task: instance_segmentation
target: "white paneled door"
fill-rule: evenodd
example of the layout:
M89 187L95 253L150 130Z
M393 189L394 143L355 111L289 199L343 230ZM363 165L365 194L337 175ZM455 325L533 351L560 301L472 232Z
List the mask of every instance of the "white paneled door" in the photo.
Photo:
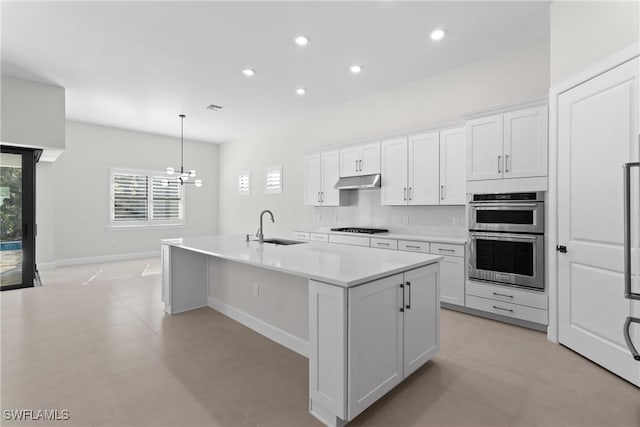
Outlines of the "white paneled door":
M640 317L640 301L625 299L624 291L623 246L624 239L623 218L623 164L639 160L638 123L638 57L558 95L558 245L566 246L566 252L558 252L559 326L560 342L636 385L640 387L640 362L633 359L624 339L623 326L628 316ZM632 177L631 231L633 286L634 292L640 292L640 211L638 203L640 196L639 178L636 170ZM640 344L640 325L636 325L630 335L637 348Z

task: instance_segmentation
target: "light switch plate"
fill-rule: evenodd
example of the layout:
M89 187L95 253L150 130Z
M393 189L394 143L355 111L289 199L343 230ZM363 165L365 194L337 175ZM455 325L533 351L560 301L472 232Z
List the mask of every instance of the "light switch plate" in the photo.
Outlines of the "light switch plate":
M403 216L402 219L404 225L408 225L409 223L409 216Z

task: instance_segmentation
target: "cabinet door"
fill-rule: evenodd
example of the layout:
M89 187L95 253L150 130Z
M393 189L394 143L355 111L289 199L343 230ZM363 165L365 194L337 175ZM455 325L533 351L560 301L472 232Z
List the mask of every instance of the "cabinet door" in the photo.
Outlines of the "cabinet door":
M316 206L320 204L321 180L321 175L322 171L321 166L321 154L316 154L305 156L305 205L312 206Z
M504 178L515 178L547 176L548 129L548 117L547 106L540 106L511 112L504 114L504 153L505 159Z
M333 151L323 152L321 156L322 160L322 171L321 204L324 206L339 206L339 190L336 190L334 187L339 178L339 153L338 149Z
M360 175L359 174L360 146L355 146L353 147L343 148L339 150L340 156L340 177L344 177Z
M381 145L382 157L381 174L382 172L381 191L381 205L407 205L407 177L408 173L407 168L407 138L397 138L383 141Z
M494 179L502 178L504 169L503 166L504 161L503 154L503 115L492 116L471 120L466 123L466 140L467 148L466 152L467 166L467 181Z
M443 260L440 261L441 277L440 286L441 284L441 301L446 303L464 306L465 287L464 270L464 257L445 256Z
M439 205L439 132L432 132L430 133L422 134L409 137L408 146L408 188L407 192L409 205Z
M406 377L416 370L432 357L439 349L439 315L440 311L439 284L439 263L430 265L413 270L404 273L405 286L404 335L404 376Z
M445 205L464 205L466 202L466 192L465 129L463 128L445 130L440 132L440 189L439 187L440 204Z
M359 170L359 174L364 175L374 174L381 173L381 153L380 142L365 144L361 146L361 156L360 158L361 162Z
M348 354L348 409L349 421L394 387L403 379L403 336L402 289L403 275L399 274L349 289Z

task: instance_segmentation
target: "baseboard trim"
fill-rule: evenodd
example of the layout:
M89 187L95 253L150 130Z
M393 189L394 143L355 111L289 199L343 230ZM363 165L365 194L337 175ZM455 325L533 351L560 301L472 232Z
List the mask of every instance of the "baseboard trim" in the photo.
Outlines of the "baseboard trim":
M98 263L119 261L126 260L143 258L160 257L160 250L156 251L133 253L100 256L64 259L51 262L41 263L37 263L38 270L42 271L54 269L58 267Z
M247 313L229 305L211 296L208 299L209 307L225 315L251 329L301 355L308 358L309 350L309 344L308 342L281 329L267 323Z

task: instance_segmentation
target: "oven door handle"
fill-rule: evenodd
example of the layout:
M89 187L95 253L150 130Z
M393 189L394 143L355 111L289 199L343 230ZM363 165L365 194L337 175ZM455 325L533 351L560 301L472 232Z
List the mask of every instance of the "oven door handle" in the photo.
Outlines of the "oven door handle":
M471 232L470 235L473 238L480 238L486 240L505 240L520 241L524 240L529 241L534 241L538 240L541 236L537 235L527 235L505 234L501 233L500 235L491 234L477 233Z
M471 208L478 210L494 210L515 207L519 208L522 207L536 207L540 205L536 203L501 203L497 204L491 203L485 203L479 204L471 203Z

